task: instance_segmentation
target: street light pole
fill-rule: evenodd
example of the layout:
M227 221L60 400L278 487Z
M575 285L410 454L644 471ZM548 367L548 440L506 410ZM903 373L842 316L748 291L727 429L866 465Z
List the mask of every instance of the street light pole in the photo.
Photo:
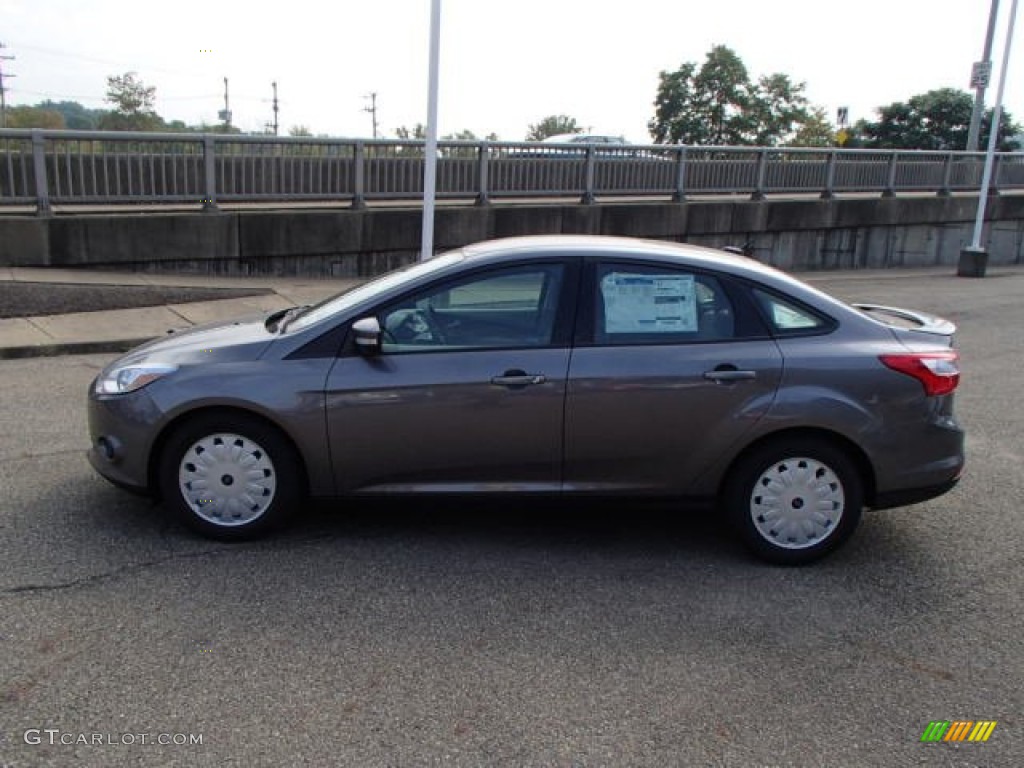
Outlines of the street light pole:
M438 79L441 0L431 0L428 95L428 115L425 151L422 234L420 260L425 261L433 256L434 216L436 188L437 138Z
M988 82L988 74L982 70L991 69L991 53L1000 0L992 0L982 60L976 64L972 79L976 79L975 86L975 98L966 146L966 151L973 152L978 151L981 120L984 108L984 97Z
M1018 0L1012 0L1007 29L1002 62L984 166L971 247L961 250L958 276L984 277L987 265L988 254L981 246L982 230L992 176L996 148L1001 120L1004 91L1018 4Z

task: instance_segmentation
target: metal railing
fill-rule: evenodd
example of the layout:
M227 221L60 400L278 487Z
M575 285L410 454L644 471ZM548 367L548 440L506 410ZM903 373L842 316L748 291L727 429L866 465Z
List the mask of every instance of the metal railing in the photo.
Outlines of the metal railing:
M0 130L0 209L31 206L44 215L56 205L200 204L210 211L227 202L337 201L360 207L373 200L414 200L422 195L424 141L326 139L231 135L61 131L55 130ZM555 145L521 142L443 141L438 144L437 197L481 203L505 199L579 197L583 203L610 197L669 196L679 202L693 195L749 195L756 200L770 194L816 194L827 198L839 193L955 192L979 189L984 154L957 152L682 146L678 145ZM993 180L996 189L1024 189L1024 153L998 154Z

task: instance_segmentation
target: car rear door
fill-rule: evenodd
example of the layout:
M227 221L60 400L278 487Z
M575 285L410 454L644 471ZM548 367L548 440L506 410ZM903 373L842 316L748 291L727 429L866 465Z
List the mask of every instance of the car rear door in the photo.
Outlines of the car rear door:
M717 460L740 443L769 409L781 378L782 355L743 293L730 285L728 277L671 266L597 260L588 266L583 288L579 334L570 365L566 408L564 488L569 491L616 491L701 495L715 491L710 479L701 475Z
M327 381L327 417L331 455L338 490L395 493L415 491L466 492L505 490L557 491L560 487L565 393L578 267L572 259L504 265L449 279L417 291L373 311L385 333L381 353L368 358L350 351L338 359Z

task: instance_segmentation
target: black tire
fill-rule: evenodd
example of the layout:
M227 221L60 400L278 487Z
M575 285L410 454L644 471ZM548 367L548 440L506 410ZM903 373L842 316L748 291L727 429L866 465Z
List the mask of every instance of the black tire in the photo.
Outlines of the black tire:
M782 438L757 448L742 458L729 474L723 496L726 512L744 543L758 557L775 564L798 565L818 560L844 543L859 524L863 508L863 482L855 464L841 448L825 440L812 438Z
M301 464L291 444L276 428L257 418L242 413L203 413L180 425L168 439L160 456L159 479L164 508L188 527L205 536L220 540L241 540L255 538L279 526L298 505L302 493Z

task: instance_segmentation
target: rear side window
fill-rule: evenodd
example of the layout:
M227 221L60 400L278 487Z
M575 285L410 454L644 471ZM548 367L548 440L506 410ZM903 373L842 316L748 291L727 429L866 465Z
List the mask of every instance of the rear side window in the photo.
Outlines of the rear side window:
M596 273L595 317L595 342L599 344L627 344L678 343L727 340L735 337L735 316L732 302L717 278L709 275L635 264L601 264Z
M752 292L772 332L778 335L791 335L821 332L831 328L832 321L799 304L755 287Z

